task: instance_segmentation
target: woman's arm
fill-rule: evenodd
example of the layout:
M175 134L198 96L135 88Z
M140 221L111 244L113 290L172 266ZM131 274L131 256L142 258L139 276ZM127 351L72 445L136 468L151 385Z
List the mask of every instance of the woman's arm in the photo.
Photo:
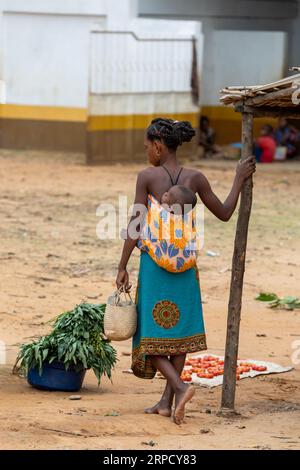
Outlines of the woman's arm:
M197 191L203 203L216 217L223 221L228 221L231 217L236 207L239 195L244 182L249 176L255 172L255 156L251 156L245 160L238 163L234 180L230 193L223 204L212 190L210 185L206 177L200 173L198 177L197 186Z
M139 232L140 226L136 227L136 236L132 237L129 236L130 231L130 227L136 218L140 216L141 212L139 211L131 217L127 228L126 237L124 243L121 257L118 268L118 272L116 280L116 284L118 289L123 286L126 291L130 290L131 285L129 285L129 276L127 270L127 264L132 252L136 245L139 236ZM148 193L147 188L147 170L144 170L138 174L136 186L136 192L135 196L134 205L139 204L143 205L146 211Z

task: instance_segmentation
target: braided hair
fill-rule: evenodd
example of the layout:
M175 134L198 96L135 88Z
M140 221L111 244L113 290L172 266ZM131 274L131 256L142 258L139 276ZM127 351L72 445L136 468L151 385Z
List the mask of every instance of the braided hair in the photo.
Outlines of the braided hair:
M151 141L158 140L163 141L167 148L171 150L176 150L178 146L185 142L189 142L193 137L195 135L195 131L189 121L178 121L170 119L164 118L156 118L151 121L151 123L147 129L147 138Z

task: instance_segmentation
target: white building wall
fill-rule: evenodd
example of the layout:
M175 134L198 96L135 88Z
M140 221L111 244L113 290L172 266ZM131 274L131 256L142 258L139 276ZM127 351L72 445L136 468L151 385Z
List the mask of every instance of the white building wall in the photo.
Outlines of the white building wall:
M96 15L105 15L108 9L107 4L113 3L108 0L0 0L0 79L2 76L3 56L4 28L5 19L2 17L7 13L32 13L62 15L87 15L91 16ZM116 0L122 4L127 2L127 0Z
M199 23L194 22L141 19L136 18L137 0L25 0L0 0L0 76L5 82L7 104L53 106L86 108L88 99L88 81L91 44L90 30L133 30L141 37L171 38L199 36L199 50L202 50L202 39ZM162 48L157 44L145 44L141 47L137 46L129 36L121 39L111 36L97 44L97 50L91 48L94 60L92 85L98 93L115 93L167 91L168 87L174 91L187 91L189 87L189 77L191 65L191 52L190 43L165 43Z
M201 104L205 106L219 105L219 90L225 86L238 85L254 85L267 83L275 81L283 77L286 72L285 68L286 46L286 34L282 32L238 31L222 31L214 30L212 34L204 37L204 41L210 41L209 49L204 67L205 85L202 95Z
M6 97L7 103L14 104L77 107L86 107L88 92L89 30L96 22L100 27L105 28L105 16L89 16L17 13L6 13L5 18L4 76L6 87Z
M152 34L152 38L143 39L131 33L108 33L92 34L91 75L91 93L116 93L151 92L185 92L190 91L190 83L192 56L192 47L191 36L181 39L176 37L159 39Z
M108 0L25 0L0 0L0 80L5 81L6 97L6 103L10 104L77 107L87 107L88 95L88 76L89 64L90 34L91 29L127 28L135 11L135 0L117 0L113 2ZM3 98L3 87L0 91Z
M300 61L299 42L299 36L300 0L270 0L266 1L224 0L205 1L193 0L184 1L178 0L138 0L138 14L144 17L162 17L172 19L196 19L202 22L202 29L204 36L204 49L201 97L201 104L211 106L219 105L218 97L219 89L225 85L236 84L261 83L279 79L289 74L288 67ZM289 47L285 49L285 34L289 39Z
M170 22L144 20L145 29L138 21L131 25L136 32L133 34L124 32L104 33L92 33L91 46L91 70L89 115L128 115L132 114L141 115L148 115L160 113L195 113L198 109L191 101L191 91L192 37L198 35L200 48L202 38L198 25L190 22L184 22L180 31L180 24L177 24L177 31L167 28Z

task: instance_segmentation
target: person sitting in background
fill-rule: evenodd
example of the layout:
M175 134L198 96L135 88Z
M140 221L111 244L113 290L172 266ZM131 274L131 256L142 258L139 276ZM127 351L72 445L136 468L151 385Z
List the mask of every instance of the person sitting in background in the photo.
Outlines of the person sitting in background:
M276 149L276 142L273 136L274 135L273 126L266 124L261 128L260 135L255 144L255 152L256 160L261 163L269 163L273 162Z
M201 115L199 123L199 135L198 146L200 147L202 155L206 158L209 158L216 155L221 153L221 148L215 144L215 133L214 129L210 125L209 120L207 116Z
M299 146L299 131L294 127L289 125L287 119L283 118L279 119L278 127L275 132L275 138L278 146L282 146L287 148L287 155L286 153L287 158L292 158L296 156L297 152L297 142Z

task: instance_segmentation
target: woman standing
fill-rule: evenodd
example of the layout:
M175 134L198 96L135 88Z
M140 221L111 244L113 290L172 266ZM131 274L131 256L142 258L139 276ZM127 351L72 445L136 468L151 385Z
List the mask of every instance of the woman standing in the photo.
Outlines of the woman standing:
M145 413L154 413L171 417L174 395L175 403L173 417L175 424L181 424L184 417L185 404L193 397L195 390L193 386L185 384L180 378L185 362L186 354L206 349L206 344L198 272L195 260L195 251L188 246L184 231L175 230L177 237L161 237L161 225L174 224L173 215L161 205L162 198L170 188L176 185L184 186L199 196L206 207L222 221L228 221L235 209L244 180L255 171L255 159L251 156L245 161L238 164L232 188L224 204L214 194L206 177L197 170L180 167L176 154L178 146L191 140L196 133L188 121L174 121L170 119L158 118L152 121L146 132L144 145L151 166L141 171L138 175L136 187L135 205L146 208L148 214L145 218L146 223L138 227L137 236L130 236L130 228L138 215L133 216L130 220L120 262L116 283L118 288L130 289L127 263L136 244L141 249L140 266L136 298L138 315L138 328L133 338L132 369L136 377L152 379L158 369L167 381L161 400L153 407L145 409ZM149 237L141 239L141 231Z

